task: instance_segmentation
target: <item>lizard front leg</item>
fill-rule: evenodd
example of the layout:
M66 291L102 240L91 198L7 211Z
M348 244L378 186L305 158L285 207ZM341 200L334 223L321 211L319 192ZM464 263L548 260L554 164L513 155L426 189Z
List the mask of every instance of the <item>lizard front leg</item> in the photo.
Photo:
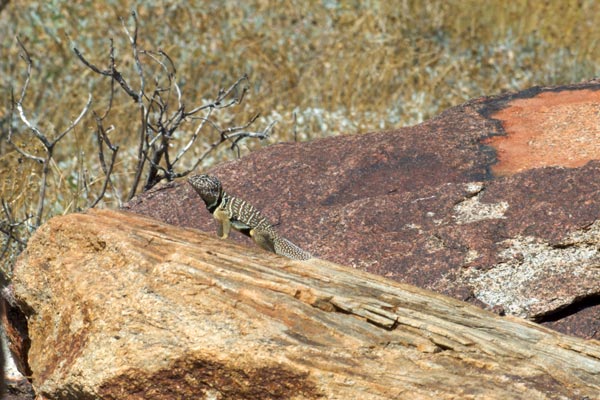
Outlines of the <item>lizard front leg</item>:
M231 230L231 223L230 218L227 213L226 213L221 210L216 209L213 214L214 219L218 222L217 229L217 233L220 238L223 239L227 239Z
M266 250L275 253L275 238L273 238L272 234L263 231L252 229L248 232L257 245Z

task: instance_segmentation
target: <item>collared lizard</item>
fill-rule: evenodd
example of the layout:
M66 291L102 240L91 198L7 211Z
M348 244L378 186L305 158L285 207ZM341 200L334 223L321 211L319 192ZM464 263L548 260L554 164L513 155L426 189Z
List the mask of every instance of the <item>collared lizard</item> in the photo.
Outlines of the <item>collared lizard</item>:
M218 236L223 239L227 238L232 227L243 234L252 238L258 246L266 250L296 260L305 260L311 258L310 254L288 240L280 236L266 218L254 207L245 201L227 194L223 189L220 181L215 176L203 175L189 177L188 181L202 199L218 224L217 229Z

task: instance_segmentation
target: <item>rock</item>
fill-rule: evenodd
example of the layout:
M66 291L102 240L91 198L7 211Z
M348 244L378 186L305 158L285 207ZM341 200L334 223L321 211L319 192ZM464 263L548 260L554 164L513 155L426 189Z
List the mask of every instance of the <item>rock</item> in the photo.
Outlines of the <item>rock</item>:
M553 88L534 88L520 93L477 99L451 109L418 126L361 135L332 137L307 143L275 145L209 171L220 178L228 192L252 202L276 223L281 234L319 257L466 300L503 313L525 317L580 337L600 339L600 178L599 81ZM214 232L214 224L204 206L186 183L173 183L135 198L125 209L174 224Z
M26 355L29 348L29 339L27 331L27 323L25 317L18 307L11 286L0 277L2 291L0 298L0 370L2 372L0 379L0 398L3 400L33 400L35 397L31 384L23 374L29 375L30 371L28 368ZM13 351L19 355L16 360L11 353L11 346Z
M515 317L499 317L489 312L445 296L318 259L303 262L293 261L188 229L174 227L130 213L93 210L87 213L55 217L37 230L15 267L13 282L15 299L27 317L31 345L28 355L32 381L39 399L162 399L187 398L238 399L378 399L401 398L436 399L477 398L493 399L524 398L547 399L596 397L600 383L600 342L567 336Z
M3 340L0 347L0 370L1 374L0 379L0 398L5 394L6 387L5 360L5 352L3 344ZM4 302L0 302L0 317L2 321L2 326L0 326L0 330L1 330L0 334L4 337L4 317L5 313Z

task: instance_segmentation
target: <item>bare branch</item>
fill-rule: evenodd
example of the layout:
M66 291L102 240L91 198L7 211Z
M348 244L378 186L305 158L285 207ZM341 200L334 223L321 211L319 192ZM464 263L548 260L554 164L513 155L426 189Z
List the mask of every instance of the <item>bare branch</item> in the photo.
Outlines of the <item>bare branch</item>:
M6 255L10 252L14 255L20 253L26 246L29 235L27 231L24 232L24 237L21 239L19 231L23 231L23 229L18 229L25 225L26 220L15 222L12 216L12 212L8 206L8 205L3 198L2 200L3 209L6 216L6 221L0 221L0 231L5 234L6 238L1 252L0 253L0 260L6 260ZM10 281L11 270L9 266L8 272L0 268L0 286L5 287ZM16 249L11 245L12 241L16 243ZM27 217L28 220L31 217Z
M220 132L219 139L209 145L209 146L197 159L192 167L184 171L172 175L173 179L183 177L195 170L205 158L223 143L227 141L232 141L232 150L239 150L238 144L242 139L251 138L263 139L268 138L273 127L276 123L276 121L271 122L266 128L261 131L256 132L246 131L242 130L246 128L258 118L257 114L253 119L243 126L235 128L229 128L226 130L222 130L212 121L208 118L202 118L203 123L207 123L214 129ZM238 128L238 132L234 130Z
M20 39L18 35L16 37L17 42L22 51L20 55L26 62L27 68L26 78L22 88L20 97L19 102L22 102L25 96L30 80L31 74L32 60L29 53Z
M231 143L231 150L240 152L239 143L245 138L267 138L273 124L262 131L254 132L248 130L249 126L256 121L258 115L242 126L222 128L212 119L213 111L230 107L242 103L250 82L247 75L242 76L226 89L221 89L213 101L187 111L181 90L176 78L176 69L172 59L163 50L149 51L138 47L138 32L139 26L137 13L132 10L133 28L128 27L125 20L121 19L123 30L128 39L130 49L134 59L135 70L141 83L138 91L134 91L115 67L113 44L111 40L111 54L110 69L103 70L88 62L78 50L74 49L75 53L86 66L98 74L111 77L113 82L117 81L130 97L134 99L139 106L140 127L134 179L128 195L128 201L136 194L143 174L145 173L143 191L149 189L164 179L171 180L178 176L186 175L190 171L176 172L175 168L189 150L196 144L202 130L208 125L219 133L218 139L210 145L206 153L195 163L194 168L212 151L225 142ZM185 123L197 119L201 120L183 146L172 156L173 139ZM142 61L141 56L147 56L149 61L157 64L166 75L159 73L152 77L155 87L149 93L144 70L145 65ZM103 171L108 171L106 160L101 161ZM194 117L203 110L207 110L203 117ZM182 129L182 134L188 133Z
M176 164L182 157L191 147L195 142L200 132L204 127L206 123L209 119L214 109L208 109L205 117L201 119L200 123L197 127L192 136L186 145L179 151L174 160L172 164Z
M262 130L254 131L249 127L259 119L257 114L241 126L228 126L222 122L229 113L219 115L219 111L242 103L249 88L249 79L246 74L224 89L220 89L214 98L203 104L186 104L173 60L163 50L151 51L141 48L138 15L134 10L130 17L134 21L121 19L122 27L128 41L126 46L133 56L135 68L120 72L117 66L115 43L110 39L108 58L94 65L74 46L73 51L81 63L101 79L110 78L110 91L106 105L92 112L97 125L91 140L97 140L97 157L94 161L101 171L91 181L87 174L94 167L81 157L77 166L80 176L73 204L78 208L85 197L90 207L96 207L112 191L119 202L133 198L139 191L146 191L165 179L170 180L187 175L220 146L229 146L240 155L240 142L245 139L266 139L271 132L274 122ZM1 257L25 246L28 237L45 219L44 213L46 204L57 189L50 185L54 166L60 165L54 154L64 154L56 149L68 140L67 135L82 122L92 107L91 94L77 116L60 129L45 132L43 121L36 119L28 105L32 91L28 93L32 78L33 60L24 43L17 37L20 56L26 63L22 88L11 90L11 104L8 117L10 122L19 121L18 130L8 123L8 142L21 157L41 165L35 169L38 179L35 198L26 202L27 209L34 208L34 213L23 220L14 217L7 202L2 201L0 213L0 235L7 237L0 249ZM119 86L138 107L139 131L133 133L137 157L132 163L135 169L131 186L120 192L120 176L115 172L118 168L119 146L111 142L111 128L109 117L117 110L112 106L118 98L115 94ZM203 149L199 158L190 161L192 168L179 166L205 133L207 148ZM21 135L29 141L21 142ZM36 146L33 150L29 142Z
M69 132L76 126L87 112L88 111L92 101L92 97L91 92L88 96L88 100L86 104L77 118L62 132L51 142L51 146L53 146L58 142Z
M128 198L129 201L134 197L137 190L143 169L146 158L144 155L144 145L146 138L147 123L146 116L145 108L141 105L140 110L140 116L142 123L140 129L140 136L138 150L138 164L136 168L136 172L132 186Z
M112 172L116 163L119 147L118 145L113 145L108 136L108 132L104 128L103 122L110 112L113 103L115 90L115 79L111 79L110 93L108 105L103 115L99 116L94 111L94 116L97 126L96 135L98 146L98 157L102 170L105 175L104 181L100 192L94 201L90 204L90 208L95 207L104 197L109 184L112 186L114 194L120 202L120 197L113 184L111 178ZM114 47L112 38L110 40L110 51L109 55L110 63L110 70L112 71L116 70L115 66ZM112 153L110 164L107 166L104 154L104 147L104 143Z
M166 58L171 66L172 69L171 76L175 76L177 72L175 65L169 55L161 49L159 49L158 52L161 55Z
M32 155L33 154L28 153L23 150L11 140L11 134L9 129L9 135L7 140L14 148L17 152L23 156L28 159L30 159L40 164L44 162L44 158Z
M245 138L256 138L262 140L268 138L272 129L278 121L272 121L261 131L247 131L243 130L237 131L232 134L227 134L227 139L231 139L234 137L239 137L243 136Z
M203 160L219 146L219 145L224 141L220 140L210 144L208 148L198 157L196 161L191 168L188 169L177 174L176 174L175 178L178 178L186 176L197 168Z
M138 25L137 14L134 10L130 13L134 20L134 32L132 36L126 26L123 18L121 18L122 25L125 32L129 38L130 44L134 58L136 70L140 79L140 88L138 96L140 102L145 93L145 81L141 61L140 63L139 55L137 47Z
M183 105L181 101L181 92L177 83L175 80L176 69L171 59L164 51L160 50L156 52L144 50L140 50L139 53L146 55L159 65L167 73L168 86L165 88L160 87L158 81L158 77L155 77L155 81L157 87L157 91L163 91L168 93L168 97L169 99L174 88L176 94L178 101L178 109L182 109ZM166 65L164 61L158 58L157 55L161 56L168 61L169 66ZM164 103L166 107L171 102L167 99ZM175 118L174 115L171 119Z
M51 143L48 140L36 126L31 123L25 115L24 110L20 101L18 101L16 105L19 112L19 115L22 121L35 135L43 144L46 147L51 147Z
M42 168L42 178L40 186L40 191L38 197L38 206L36 212L35 228L41 226L42 221L45 198L47 183L47 179L49 171L49 164L51 159L51 155L48 155L46 159L44 160Z
M234 98L233 102L223 106L222 101L225 99L244 81L247 83L249 82L248 76L245 74L240 78L232 85L225 91L221 90L218 95L216 100L208 104L201 106L195 108L185 114L186 116L190 116L202 110L209 108L225 108L230 106L234 104L240 104L244 97L247 90L246 86L242 90L242 94L238 100L238 98Z
M40 129L30 122L26 115L22 104L30 81L32 64L32 60L27 49L17 36L17 41L22 51L21 56L26 62L27 66L26 78L21 93L20 97L16 102L16 107L22 121L34 134L37 139L41 142L45 149L45 157L34 156L24 151L17 146L13 144L19 153L24 156L37 162L42 164L42 170L40 188L38 196L38 201L35 224L36 227L40 226L43 218L43 212L50 164L53 159L54 146L79 123L88 110L91 104L92 98L90 93L87 102L80 114L65 130L57 135L54 140L50 140L44 135Z
M26 116L23 108L22 103L25 97L27 89L28 88L31 76L32 60L27 50L17 35L17 42L20 47L22 51L21 56L26 62L27 65L25 82L24 83L21 91L20 98L17 100L16 105L20 117L23 122L46 147L51 147L49 140L45 136L35 125L30 122Z
M114 62L114 58L112 58L111 63L110 69L106 70L101 70L97 67L89 62L82 54L78 49L74 47L73 50L80 60L89 68L93 71L101 75L110 77L119 83L124 90L136 103L140 101L140 97L128 84L125 79L122 75L116 68ZM111 56L113 47L112 40L111 42Z
M10 207L6 201L3 198L1 201L3 209L4 214L6 218L6 222L1 224L0 225L0 232L4 233L8 238L9 240L13 240L17 242L24 247L26 245L26 241L24 241L14 234L13 229L23 224L23 221L15 222L14 218L12 215L12 211Z
M34 161L38 163L43 163L44 159L40 157L32 155L33 154L28 153L22 149L15 143L12 140L13 131L11 122L8 125L8 131L7 142L12 145L17 152L26 158ZM10 117L11 121L14 114L14 105L15 103L13 94L11 89L11 98Z
M26 247L29 236L29 232L26 228L25 223L32 216L26 216L26 218L20 221L16 221L8 203L3 199L1 200L3 212L5 216L5 220L0 220L0 230L6 237L2 250L0 253L0 260L5 260L7 253L18 254ZM8 284L10 277L10 268L8 272L0 268L0 286L4 286ZM17 248L11 247L12 242L16 242Z
M96 120L100 119L102 121L107 117L111 110L114 99L115 87L115 83L116 79L110 79L110 94L107 106L105 111L103 115L99 117L94 111L94 116ZM116 69L115 67L114 44L112 38L110 40L109 61L110 59L110 71L114 71Z
M297 119L296 112L293 112L293 132L294 142L297 142Z
M261 114L256 114L255 116L250 119L247 123L242 126L236 127L230 127L221 131L221 134L226 136L226 135L231 133L236 132L243 130L247 128L253 123L257 120L260 115Z
M0 259L4 259L10 247L10 237L8 237L5 242L2 250L0 253ZM8 281L9 280L5 278L7 277L3 277L4 280ZM2 286L3 286L6 284L3 282L1 282Z
M103 125L103 119L94 113L97 126L98 151L98 155L105 177L102 188L95 201L90 205L90 209L96 206L104 196L109 184L112 184L111 177L114 166L116 162L119 146L113 146ZM112 153L109 166L107 168L104 156L104 148L103 143L106 143L107 146Z
M156 52L147 50L139 50L139 53L146 55L152 59L164 69L168 76L169 82L174 77L176 73L176 69L172 61L168 55L164 51L160 50ZM172 72L169 68L164 62L159 59L156 55L159 55L165 58L169 62Z

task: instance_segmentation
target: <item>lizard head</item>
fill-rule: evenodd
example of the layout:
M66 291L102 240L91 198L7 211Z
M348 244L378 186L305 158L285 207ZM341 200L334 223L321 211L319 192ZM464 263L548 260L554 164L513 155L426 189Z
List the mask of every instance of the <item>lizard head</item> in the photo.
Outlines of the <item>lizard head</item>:
M190 184L201 197L209 210L216 208L222 196L223 189L220 181L215 176L203 175L195 175L187 179Z

